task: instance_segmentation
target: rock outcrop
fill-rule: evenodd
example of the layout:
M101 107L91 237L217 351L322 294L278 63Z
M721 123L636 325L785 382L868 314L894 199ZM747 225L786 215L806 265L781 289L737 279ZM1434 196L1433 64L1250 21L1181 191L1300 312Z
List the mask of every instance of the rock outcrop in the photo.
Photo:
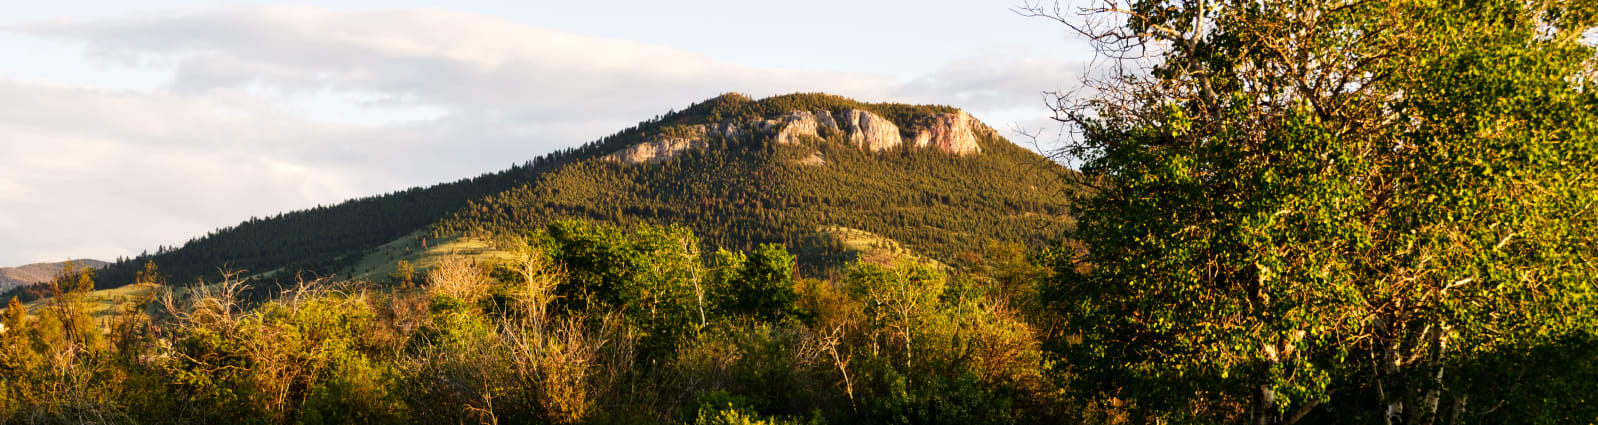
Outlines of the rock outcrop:
M991 130L971 116L962 111L957 113L948 113L934 114L931 118L931 123L920 129L913 140L913 146L920 148L934 148L950 154L959 155L977 154L981 152L981 147L976 141L977 132L991 132Z
M848 135L850 142L864 149L874 152L886 150L896 147L902 143L898 126L884 118L870 112L854 109L850 109L841 114L838 120L840 126Z
M657 162L670 158L686 150L704 148L707 144L703 138L663 137L635 145L605 156L606 160L635 164Z
M825 110L813 112L803 111L792 112L776 120L768 120L767 122L774 126L780 125L781 128L774 137L774 141L779 144L799 144L802 136L820 137L820 128L826 127L836 129L837 125L830 112Z
M795 161L795 163L802 165L822 165L826 164L824 157L822 157L820 153L811 153L811 154L801 159Z
M879 152L895 148L905 143L899 127L888 119L865 110L849 109L836 115L826 110L792 112L773 119L753 120L743 123L704 124L684 127L605 156L606 160L635 164L663 161L689 149L698 149L707 146L706 138L712 136L740 139L760 134L771 134L774 144L798 145L807 137L822 138L824 129L841 133L852 144L872 152ZM927 124L917 126L911 147L935 149L953 155L967 155L981 153L981 148L977 141L978 134L992 134L992 130L964 112L933 114L925 120Z

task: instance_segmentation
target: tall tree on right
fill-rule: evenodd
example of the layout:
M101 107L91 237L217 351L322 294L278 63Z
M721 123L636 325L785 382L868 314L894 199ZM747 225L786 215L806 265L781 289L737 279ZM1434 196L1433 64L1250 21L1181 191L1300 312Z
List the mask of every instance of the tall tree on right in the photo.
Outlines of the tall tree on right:
M1590 340L1598 322L1598 136L1598 74L1591 34L1598 19L1598 1L1100 0L1079 9L1028 3L1021 12L1057 20L1091 39L1111 68L1088 84L1085 96L1055 95L1056 118L1078 130L1063 151L1079 165L1088 190L1078 199L1080 252L1061 261L1045 294L1067 323L1053 349L1063 357L1061 372L1089 397L1116 401L1113 408L1148 422L1285 424L1299 422L1450 423L1504 409L1548 416L1498 418L1515 421L1590 422L1598 419L1595 407L1575 393L1549 401L1561 409L1501 405L1506 396L1483 391L1479 366L1563 341Z

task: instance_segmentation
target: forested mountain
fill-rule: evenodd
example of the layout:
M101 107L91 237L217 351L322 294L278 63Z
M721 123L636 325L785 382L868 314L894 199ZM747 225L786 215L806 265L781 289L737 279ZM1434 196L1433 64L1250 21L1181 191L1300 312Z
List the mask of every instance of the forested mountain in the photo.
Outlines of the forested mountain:
M826 95L789 95L754 101L728 95L698 106L653 130L666 135L649 138L668 146L649 152L624 151L598 160L582 161L538 176L528 184L470 204L435 229L440 234L467 233L485 237L514 236L559 218L578 218L615 223L681 223L690 227L709 246L748 250L766 242L785 242L796 251L802 264L816 269L837 264L839 247L811 238L821 226L840 226L876 233L940 260L981 247L988 240L1016 241L1036 245L1061 237L1069 225L1064 198L1063 167L1011 143L977 123L965 127L936 123L936 117L962 117L952 108L931 106L867 105ZM853 114L867 124L828 124L826 116L844 117ZM939 144L935 133L951 129L947 143ZM918 147L914 141L920 137L932 139ZM874 135L872 125L883 124Z
M435 236L465 233L496 241L562 218L582 218L619 224L685 224L700 234L706 247L751 248L764 242L787 242L795 247L804 268L841 264L842 247L814 235L823 226L839 226L876 233L941 260L979 247L990 238L1038 245L1058 238L1068 226L1059 165L1014 144L953 107L863 103L826 94L796 94L757 100L729 93L654 118L582 146L549 154L507 169L467 179L250 220L150 254L117 261L96 274L96 288L126 286L145 262L154 262L173 284L216 279L222 267L254 273L306 271L327 274L344 269L378 246L424 229ZM38 287L13 291L27 301L44 292Z

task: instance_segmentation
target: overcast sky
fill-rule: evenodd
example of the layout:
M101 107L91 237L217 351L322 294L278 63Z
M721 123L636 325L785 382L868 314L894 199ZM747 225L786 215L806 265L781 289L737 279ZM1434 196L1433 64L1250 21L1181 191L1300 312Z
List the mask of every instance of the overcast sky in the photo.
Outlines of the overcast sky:
M0 147L0 266L80 258L113 259L185 240L246 219L495 171L559 148L578 145L666 111L729 91L764 96L800 91L825 91L864 100L947 104L963 108L1000 130L1048 128L1041 91L1071 87L1090 52L1051 22L1015 16L1006 0L926 1L510 1L321 1L317 2L55 1L8 3L0 16Z

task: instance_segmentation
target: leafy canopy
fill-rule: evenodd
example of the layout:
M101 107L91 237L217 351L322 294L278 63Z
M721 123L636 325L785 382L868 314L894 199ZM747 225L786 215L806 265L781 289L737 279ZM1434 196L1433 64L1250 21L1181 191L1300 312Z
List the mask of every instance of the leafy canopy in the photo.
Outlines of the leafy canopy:
M1461 389L1471 377L1455 373L1463 361L1529 347L1575 332L1591 332L1598 321L1593 309L1598 202L1598 99L1594 90L1594 49L1580 38L1594 26L1598 5L1591 2L1522 1L1414 2L1107 1L1087 8L1088 26L1036 7L1030 11L1060 19L1089 36L1120 65L1087 101L1061 97L1057 109L1082 135L1069 149L1095 190L1077 200L1083 255L1061 264L1050 297L1066 316L1069 336L1057 345L1083 391L1128 400L1134 415L1208 424L1246 415L1258 423L1294 423L1329 402L1350 418L1431 423L1443 412L1486 412L1499 394L1468 396ZM1153 62L1127 58L1152 53Z

